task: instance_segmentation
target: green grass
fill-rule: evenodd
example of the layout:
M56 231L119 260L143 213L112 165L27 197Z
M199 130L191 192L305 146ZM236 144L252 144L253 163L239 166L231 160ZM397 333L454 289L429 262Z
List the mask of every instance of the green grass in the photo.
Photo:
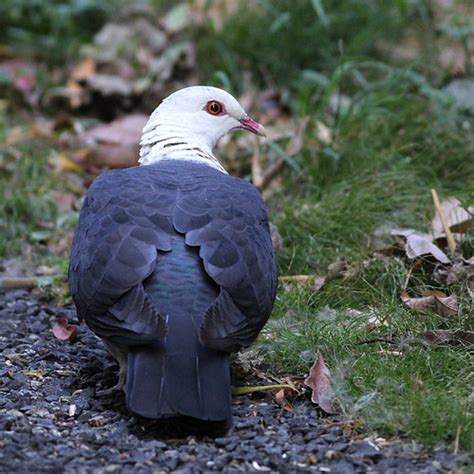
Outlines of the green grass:
M240 89L242 70L251 69L254 81L277 84L293 117L310 115L313 124L321 120L334 133L331 143L322 143L310 125L303 151L292 160L301 173L289 170L283 178L283 186L269 202L272 221L277 224L284 241L284 249L278 254L279 274L325 274L328 264L341 259L349 261L356 274L349 279L333 281L317 293L308 287L280 287L275 310L258 344L265 356L269 369L304 376L313 362L315 352L320 349L332 371L338 401L344 414L362 420L368 431L376 430L382 435L397 435L416 439L428 445L453 446L458 435L461 449L474 450L474 423L469 398L473 386L471 357L466 347L425 347L416 336L430 329L473 329L473 305L465 296L464 284L444 289L431 280L432 266L426 265L410 278L408 287L416 296L433 287L460 295L460 315L447 321L434 314L422 315L407 309L400 300L411 262L400 256L374 259L369 245L374 230L383 225L404 226L427 231L434 210L429 190L435 187L443 198L471 186L474 179L474 139L461 126L473 122L452 108L448 99L422 76L424 71L438 81L443 74L434 74L422 60L401 68L382 63L374 45L380 39L395 41L422 20L427 38L431 33L425 2L393 3L391 11L379 12L382 3L372 1L352 25L346 25L351 2L322 2L332 25L328 29L309 2L290 3L280 2L259 2L257 10L240 11L229 19L220 33L205 33L199 45L207 60L201 63L202 74L209 79L218 68L217 83L224 79L235 91ZM334 111L329 101L342 92L351 98L349 109ZM426 61L431 51L420 51ZM379 326L368 321L376 316ZM392 339L392 344L377 340Z
M461 315L447 321L434 314L417 314L402 305L399 296L407 270L403 261L386 257L382 259L373 259L351 279L333 281L319 293L304 287L280 288L275 311L261 339L261 348L270 367L278 367L283 373L305 374L313 361L316 351L322 351L331 370L333 384L342 412L350 418L357 418L363 421L367 430L376 430L382 435L397 435L414 438L432 446L441 443L452 444L459 429L461 449L472 450L474 427L468 398L472 391L473 377L471 356L466 347L425 347L416 337L424 330L458 328L473 329L472 303L466 299L462 301Z
M237 13L226 18L221 29L217 30L209 23L198 35L198 64L203 78L211 79L217 70L226 75L231 85L238 91L242 89L242 72L252 71L253 81L266 85L270 79L282 88L294 89L295 83L305 71L317 72L322 80L344 59L348 59L368 55L376 55L376 43L382 39L395 41L401 35L408 23L416 18L418 28L426 19L426 2L419 0L414 1L400 0L389 2L366 0L306 0L296 2L292 0L256 0L251 2L243 0Z
M58 220L60 213L50 194L55 191L62 191L66 188L64 182L56 176L48 165L48 157L51 152L51 148L34 139L28 137L28 130L25 126L24 132L25 140L13 146L0 146L0 189L2 189L2 198L0 202L0 258L15 255L25 250L25 244L35 244L38 249L48 252L48 247L37 244L45 241L50 237L55 239L61 235L63 225ZM6 117L2 114L0 122L0 136L6 137L9 127Z
M472 302L466 296L465 282L447 289L439 287L430 277L434 267L427 263L410 278L408 288L417 295L434 288L457 294L461 301L460 315L447 321L436 315L419 315L405 307L400 300L411 262L402 256L374 257L369 245L374 230L381 225L410 226L427 232L433 212L430 190L434 186L443 197L466 188L474 180L473 139L460 128L462 118L449 108L426 96L407 79L403 80L395 73L376 87L358 94L357 104L333 124L334 139L331 154L321 148L307 149L296 159L303 172L299 175L287 174L282 192L269 202L275 210L271 217L283 236L284 249L279 255L279 274L325 274L328 264L340 259L349 260L355 275L347 279L334 281L318 292L302 287L280 288L276 308L261 343L269 366L286 373L305 374L312 363L316 351L321 350L332 370L337 397L344 413L362 420L368 430L376 430L383 435L399 435L414 438L428 445L453 444L458 434L461 449L474 449L474 421L469 399L473 384L472 357L466 347L425 347L416 337L426 329L474 329ZM367 321L375 316L380 322L379 326ZM388 338L395 343L379 342ZM374 342L361 344L366 339Z
M65 58L76 55L81 44L92 39L93 34L97 32L112 14L117 6L123 3L119 0L113 0L109 2L98 2L94 0L3 0L0 5L0 43L9 47L15 52L40 57L50 62L62 63Z

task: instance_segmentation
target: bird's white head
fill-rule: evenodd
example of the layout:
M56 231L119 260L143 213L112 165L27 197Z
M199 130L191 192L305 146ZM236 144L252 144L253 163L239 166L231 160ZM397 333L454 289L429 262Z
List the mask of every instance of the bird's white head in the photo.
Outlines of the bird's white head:
M220 170L224 171L212 151L218 140L231 131L239 129L244 129L261 136L265 136L265 130L261 125L248 116L236 99L230 94L219 88L203 86L192 86L180 90L167 97L151 115L143 131L139 162L144 165L151 164L163 159L179 159L204 162Z

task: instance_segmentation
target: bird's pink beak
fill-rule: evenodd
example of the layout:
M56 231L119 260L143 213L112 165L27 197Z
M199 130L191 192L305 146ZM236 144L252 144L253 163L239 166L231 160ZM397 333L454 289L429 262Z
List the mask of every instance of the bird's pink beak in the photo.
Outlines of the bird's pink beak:
M244 116L240 121L241 124L240 128L251 132L257 135L264 137L266 136L266 132L264 127L260 124L248 116Z

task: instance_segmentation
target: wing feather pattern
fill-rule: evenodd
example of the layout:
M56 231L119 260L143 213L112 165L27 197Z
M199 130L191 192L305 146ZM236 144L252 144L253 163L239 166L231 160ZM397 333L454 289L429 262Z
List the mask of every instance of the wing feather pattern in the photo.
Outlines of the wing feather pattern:
M270 315L276 291L276 270L266 209L260 194L253 186L244 180L226 175L205 165L180 161L166 160L158 164L108 172L97 178L86 195L73 245L69 273L71 291L80 317L84 318L95 332L123 344L142 344L166 336L166 323L147 296L143 283L154 271L159 252L171 250L173 236L185 234L186 245L199 247L199 254L207 273L221 289L218 297L209 307L200 330L200 339L205 346L226 351L233 351L250 344L256 337Z

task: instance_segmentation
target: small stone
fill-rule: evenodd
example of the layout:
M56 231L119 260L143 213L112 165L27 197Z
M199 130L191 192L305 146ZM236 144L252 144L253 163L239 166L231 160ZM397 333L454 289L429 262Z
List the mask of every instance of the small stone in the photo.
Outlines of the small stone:
M333 460L338 459L341 455L341 454L334 450L327 450L325 454L325 458L328 460Z
M93 427L100 427L105 425L106 423L106 422L105 418L101 415L98 415L93 417L88 420L88 424Z

